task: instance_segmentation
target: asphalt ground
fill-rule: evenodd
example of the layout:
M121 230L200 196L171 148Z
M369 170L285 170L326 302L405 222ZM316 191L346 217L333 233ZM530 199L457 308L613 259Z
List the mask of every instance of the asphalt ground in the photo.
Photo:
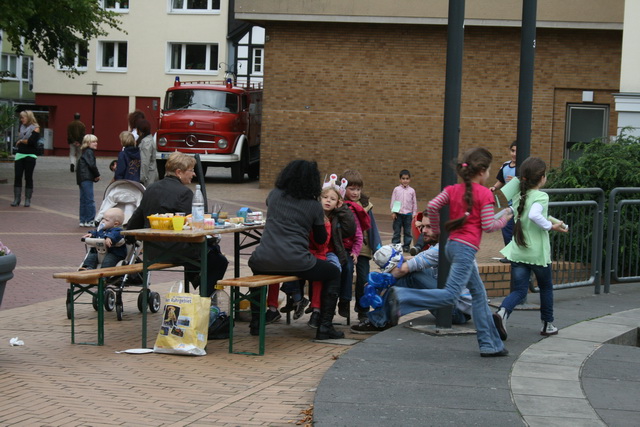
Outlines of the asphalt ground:
M592 287L556 291L556 326L561 328L559 336L544 339L540 336L538 311L519 311L509 319L508 358L480 359L474 334L433 334L433 318L424 311L402 318L403 324L373 336L351 334L345 324L336 328L346 331L350 346L313 342L314 331L306 326L307 315L287 326L283 320L267 327L267 348L265 357L228 354L226 341L209 342L205 357L193 358L157 354L141 355L115 353L140 346L140 315L136 310L135 293L126 295L124 320L118 323L114 313L105 313L105 347L72 345L64 301L66 283L51 278L54 272L76 270L85 251L80 239L86 229L78 228L79 191L65 157L43 157L38 160L31 208L8 206L13 198L13 163L0 163L0 203L0 240L19 256L15 276L8 284L0 311L0 425L289 425L311 421L319 425L549 425L637 425L640 415L638 347L606 343L621 325L640 325L634 316L640 304L640 289L637 284L614 285L610 294L594 295ZM209 203L222 203L230 213L245 205L263 211L268 188L260 189L257 182L232 184L228 170L210 170L206 178ZM77 307L79 339L94 339L96 314L90 305ZM391 240L391 222L387 212L388 198L372 198L384 243ZM485 235L478 262L492 262L500 247L500 235ZM164 295L180 276L176 273L154 273L151 288ZM253 350L258 341L249 335L246 324L238 324L236 347ZM152 345L160 322L159 314L149 315L148 344ZM109 179L103 179L94 188L98 206ZM222 247L232 263L232 238L223 239ZM99 158L99 168L107 177L109 158ZM8 346L13 336L25 341L23 346ZM242 256L242 275L251 274ZM572 333L573 328L583 328L582 334Z

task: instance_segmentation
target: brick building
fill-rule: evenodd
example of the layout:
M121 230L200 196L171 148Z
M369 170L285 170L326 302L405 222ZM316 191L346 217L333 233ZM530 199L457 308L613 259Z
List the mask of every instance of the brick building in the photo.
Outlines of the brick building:
M295 157L317 160L323 173L339 172L348 167L359 169L364 175L367 193L381 198L390 195L402 168L412 171L412 183L422 201L434 196L440 187L447 32L447 2L402 0L391 5L385 1L343 2L336 0L303 3L284 0L236 0L236 17L256 23L266 28L265 92L261 186L270 188L282 166ZM557 3L539 0L535 65L531 152L556 167L569 154L572 142L595 136L616 135L617 120L613 94L619 90L624 1L620 0ZM467 2L463 63L460 150L483 145L495 154L493 175L501 162L508 159L508 146L516 137L522 2L488 1Z

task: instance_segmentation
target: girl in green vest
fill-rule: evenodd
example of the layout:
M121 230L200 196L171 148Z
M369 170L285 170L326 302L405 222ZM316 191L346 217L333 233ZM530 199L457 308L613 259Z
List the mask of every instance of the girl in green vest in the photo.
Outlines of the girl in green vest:
M527 295L531 272L535 274L540 292L540 309L542 324L541 335L546 336L558 334L558 330L553 324L553 291L549 231L569 232L563 222L553 223L548 218L549 195L539 190L546 184L546 163L540 158L530 157L520 165L519 192L512 198L515 222L513 239L501 252L511 263L511 270L514 286L510 294L505 298L497 312L492 316L502 339L507 340L506 320L512 312L515 306L521 303Z

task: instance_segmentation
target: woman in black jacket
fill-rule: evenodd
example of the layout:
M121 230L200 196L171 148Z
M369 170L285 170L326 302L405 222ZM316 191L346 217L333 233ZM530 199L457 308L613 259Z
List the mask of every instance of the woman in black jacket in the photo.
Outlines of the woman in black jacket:
M29 207L33 190L33 174L36 164L37 154L37 145L40 138L40 128L34 116L33 112L29 110L25 110L20 113L20 119L21 125L19 131L18 141L16 143L17 152L15 156L14 171L14 200L10 205L15 207L19 206L21 199L23 174L26 182L24 207Z
M80 227L94 227L94 219L96 215L93 186L94 182L100 181L100 174L97 167L94 150L97 148L98 140L96 135L88 134L84 136L81 148L82 153L77 165L76 172L76 181L80 188L80 208L79 206Z

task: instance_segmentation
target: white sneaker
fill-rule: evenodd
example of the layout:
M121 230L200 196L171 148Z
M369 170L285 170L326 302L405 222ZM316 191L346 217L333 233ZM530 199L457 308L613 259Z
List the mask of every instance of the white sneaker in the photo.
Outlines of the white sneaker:
M506 340L508 336L506 328L507 313L505 308L500 308L497 312L493 314L494 323L502 341Z
M557 335L558 333L558 328L553 325L552 323L543 321L543 326L541 330L540 335L545 336Z

